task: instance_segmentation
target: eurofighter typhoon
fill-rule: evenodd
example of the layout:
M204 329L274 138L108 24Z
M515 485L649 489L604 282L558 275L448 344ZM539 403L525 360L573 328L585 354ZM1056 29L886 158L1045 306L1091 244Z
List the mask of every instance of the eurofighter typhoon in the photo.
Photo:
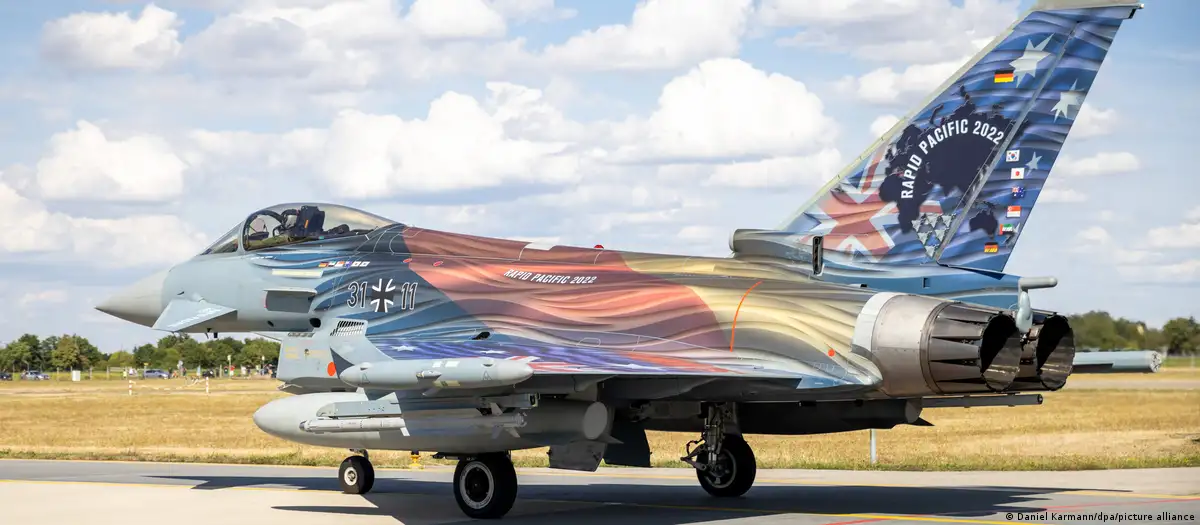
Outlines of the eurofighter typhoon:
M677 256L541 244L430 230L329 203L282 204L255 212L194 258L138 282L96 308L117 317L165 331L189 333L254 332L282 341L278 377L292 396L269 402L252 416L261 430L289 441L351 450L338 472L345 493L370 492L375 477L368 450L426 451L457 460L452 491L464 514L474 518L501 518L513 504L519 487L509 451L547 446L552 468L594 471L600 464L650 467L646 430L696 432L699 438L681 449L681 459L695 468L700 486L714 497L740 497L756 480L755 456L742 434L801 435L923 424L923 407L1039 404L1040 394L1014 394L1060 389L1071 372L1074 336L1065 316L1032 308L1028 291L1056 285L1053 277L1019 277L1003 271L1118 30L1142 6L1118 0L1041 0L775 230L736 230L726 258Z

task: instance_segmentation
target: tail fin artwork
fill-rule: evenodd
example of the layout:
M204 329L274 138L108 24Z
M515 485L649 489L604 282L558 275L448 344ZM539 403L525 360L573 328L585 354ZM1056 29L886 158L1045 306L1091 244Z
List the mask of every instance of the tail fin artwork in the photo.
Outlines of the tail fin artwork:
M1142 5L1124 0L1039 0L1038 4L972 58L912 113L895 125L776 231L796 235L801 243L814 236L822 235L829 263L904 265L937 264L1002 272L1088 92L1123 20L1131 18Z

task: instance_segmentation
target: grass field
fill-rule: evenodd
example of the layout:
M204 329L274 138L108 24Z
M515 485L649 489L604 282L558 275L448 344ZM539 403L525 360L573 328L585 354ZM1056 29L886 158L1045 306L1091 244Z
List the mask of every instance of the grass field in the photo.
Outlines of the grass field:
M0 457L152 460L323 465L335 465L345 457L346 451L297 445L268 436L254 426L250 416L261 404L284 395L273 390L278 383L268 380L212 380L211 393L205 396L203 383L186 388L181 380L139 380L131 397L125 380L91 381L0 382ZM1072 390L1070 385L1064 391L1046 394L1043 406L927 410L922 414L934 427L902 427L878 432L879 469L933 470L1078 469L1183 466L1200 466L1200 390L1168 389L1146 390ZM817 436L748 436L762 468L868 468L867 431ZM655 466L683 466L677 459L692 434L650 433ZM1140 380L1200 380L1200 369L1170 369L1157 374L1112 374L1071 377L1071 385L1083 386L1099 377L1112 382L1126 376ZM546 466L545 449L514 452L514 459L522 466ZM403 466L409 463L408 453L372 452L377 466Z

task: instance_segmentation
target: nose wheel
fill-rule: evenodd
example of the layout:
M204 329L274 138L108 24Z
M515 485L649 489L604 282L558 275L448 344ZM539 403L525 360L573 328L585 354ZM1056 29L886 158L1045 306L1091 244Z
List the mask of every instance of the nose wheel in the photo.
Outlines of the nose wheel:
M501 518L511 509L517 496L518 484L516 473L508 453L488 453L460 460L455 470L453 488L456 500L461 510L469 517L477 519L494 519Z
M364 450L363 455L350 456L341 463L338 476L340 485L344 493L351 494L364 494L370 491L373 486L375 478L373 467Z

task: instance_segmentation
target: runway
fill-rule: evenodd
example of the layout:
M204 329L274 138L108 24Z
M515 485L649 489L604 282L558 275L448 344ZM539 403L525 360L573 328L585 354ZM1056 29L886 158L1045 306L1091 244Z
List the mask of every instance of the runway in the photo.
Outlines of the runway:
M676 525L706 523L728 525L789 524L846 525L868 523L1039 523L1072 522L1048 513L1079 514L1119 514L1150 515L1151 519L1122 522L1193 523L1200 514L1200 468L1067 472L873 472L794 470L760 471L756 486L743 498L720 500L708 497L697 484L693 472L681 469L602 469L595 474L520 468L520 499L503 522L515 524L619 524ZM337 489L334 468L86 461L0 460L0 498L4 523L17 525L57 523L188 524L238 523L303 525L310 524L430 524L475 523L460 514L450 490L451 468L430 466L425 470L378 469L374 491L364 496L345 495ZM1104 521L1100 515L1083 521Z

